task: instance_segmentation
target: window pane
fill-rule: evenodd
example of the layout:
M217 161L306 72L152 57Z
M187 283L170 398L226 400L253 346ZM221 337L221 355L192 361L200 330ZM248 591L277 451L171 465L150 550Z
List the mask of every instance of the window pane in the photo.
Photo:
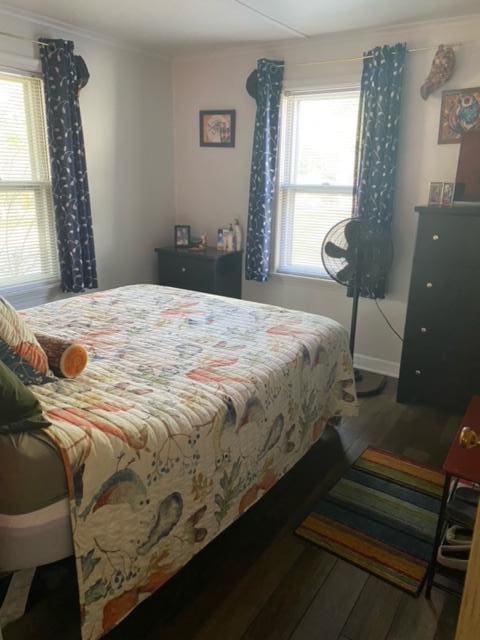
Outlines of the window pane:
M32 178L25 111L24 106L24 88L23 83L4 81L0 83L0 147L2 151L0 157L0 177L1 181L10 180L31 180Z
M293 182L297 184L338 185L353 185L353 178L358 106L358 96L352 97L349 92L346 97L337 93L332 96L325 94L312 98L299 99L298 104L298 123Z
M42 81L38 78L0 73L0 285L5 286L58 279L58 263L56 253L56 239L53 221L53 207L49 169Z
M26 189L0 191L0 284L7 285L45 280L56 273L56 264L54 240L55 236L50 223L51 215L49 204L52 195L41 189Z
M310 276L327 277L321 258L321 249L324 239L330 228L342 220L351 216L353 200L353 179L359 99L359 91L350 89L291 95L284 98L281 140L277 229L278 249L276 264L278 272Z
M334 194L292 192L285 197L290 201L289 206L291 213L290 237L284 263L279 266L279 271L309 275L321 275L326 276L321 259L321 250L323 241L327 233L337 222L350 216L352 207L352 194Z

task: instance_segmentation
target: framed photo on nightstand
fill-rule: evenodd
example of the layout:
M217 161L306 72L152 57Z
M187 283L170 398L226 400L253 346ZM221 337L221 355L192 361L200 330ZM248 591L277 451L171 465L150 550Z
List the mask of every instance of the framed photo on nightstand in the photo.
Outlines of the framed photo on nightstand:
M174 238L174 248L188 248L191 242L190 231L190 225L175 225Z

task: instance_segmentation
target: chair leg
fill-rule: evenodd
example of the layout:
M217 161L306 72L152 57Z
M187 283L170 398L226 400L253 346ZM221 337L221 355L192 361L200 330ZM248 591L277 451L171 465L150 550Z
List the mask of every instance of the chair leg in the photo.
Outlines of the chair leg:
M427 572L425 596L428 600L431 598L431 594L435 573L437 561L437 554L441 541L445 519L445 514L450 492L451 477L448 473L445 478L445 483L442 497L441 506L438 518L431 560Z
M24 615L31 586L35 572L35 568L30 568L17 571L13 574L3 602L0 608L0 640L2 640L2 629L11 622L20 618Z

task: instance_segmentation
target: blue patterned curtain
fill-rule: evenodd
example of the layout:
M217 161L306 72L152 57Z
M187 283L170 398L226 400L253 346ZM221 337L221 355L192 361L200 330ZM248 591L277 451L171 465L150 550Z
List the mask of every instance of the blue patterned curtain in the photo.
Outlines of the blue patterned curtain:
M52 182L62 291L77 292L97 287L97 276L86 162L83 135L78 96L81 80L78 75L73 41L42 39L47 46L41 46L40 50L44 81L47 123L51 164Z
M272 208L275 193L275 186L280 104L283 82L284 62L262 59L257 62L257 106L252 158L246 249L246 280L268 281L271 240Z
M362 76L355 176L355 192L354 215L368 221L370 234L377 236L376 247L380 247L376 259L381 261L388 249L391 237L390 232L393 210L395 178L399 132L401 93L406 51L406 45L402 43L391 46L378 47L365 54ZM385 298L386 277L378 277L361 283L361 295L370 298Z

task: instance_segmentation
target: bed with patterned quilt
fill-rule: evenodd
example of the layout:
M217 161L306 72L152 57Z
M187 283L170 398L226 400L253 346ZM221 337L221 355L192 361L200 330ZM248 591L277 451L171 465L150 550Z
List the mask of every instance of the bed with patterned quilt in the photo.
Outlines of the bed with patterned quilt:
M153 285L135 285L59 301L28 310L24 317L35 332L54 334L83 343L89 349L90 365L78 379L60 379L32 388L52 426L44 432L28 434L0 443L0 456L17 469L15 486L5 510L0 503L0 547L5 549L20 529L25 557L30 557L27 541L40 540L45 532L63 554L73 550L76 560L83 640L95 640L118 624L133 608L167 581L197 553L268 491L305 453L321 435L329 418L355 414L356 401L347 333L337 322L323 317L277 307ZM29 492L22 477L35 484ZM49 497L38 495L43 486ZM14 495L24 503L15 505Z

